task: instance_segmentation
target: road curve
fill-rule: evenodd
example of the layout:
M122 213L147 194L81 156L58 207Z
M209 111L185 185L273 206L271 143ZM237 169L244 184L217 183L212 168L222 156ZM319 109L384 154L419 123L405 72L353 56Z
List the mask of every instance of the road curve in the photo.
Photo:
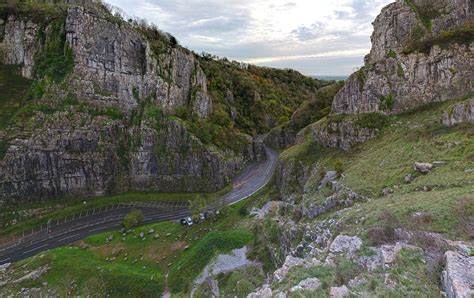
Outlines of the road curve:
M0 265L7 263L15 262L35 255L43 251L69 244L95 234L109 231L116 230L121 226L123 218L129 211L136 208L135 206L128 206L124 205L117 208L75 219L56 226L48 231L46 230L24 238L20 240L12 246L0 249ZM276 169L278 154L274 151L266 147L267 160L247 166L233 181L233 190L225 195L224 198L227 205L233 205L253 195L265 186L271 179ZM177 204L177 206L148 206L138 207L144 212L144 217L143 224L155 223L161 221L181 219L191 214L187 208Z

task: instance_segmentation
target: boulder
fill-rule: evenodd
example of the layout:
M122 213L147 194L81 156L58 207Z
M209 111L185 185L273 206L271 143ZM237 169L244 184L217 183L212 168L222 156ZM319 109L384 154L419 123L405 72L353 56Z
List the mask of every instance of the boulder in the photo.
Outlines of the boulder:
M331 182L335 180L337 177L337 173L334 171L328 171L323 178L320 183L319 188L320 189L321 189Z
M359 250L362 244L362 240L354 235L353 237L344 235L338 235L334 240L331 245L328 251L332 254L343 254L350 257L353 256L356 251Z
M291 288L290 291L291 292L304 291L314 291L318 289L322 285L319 279L317 278L307 278L309 279L302 280L298 285Z
M452 251L447 251L445 254L446 267L442 274L442 280L445 291L448 298L469 298L474 297L474 257L468 257Z
M247 298L270 298L273 296L273 292L269 286L270 285L264 285L264 286L255 292L251 293L247 295Z
M414 165L414 170L416 170L418 172L425 174L429 173L433 168L433 164L429 163L425 163L417 162Z
M409 184L413 182L415 178L414 177L412 174L408 174L408 175L404 177L406 178L404 178L406 183Z
M349 289L344 285L340 287L331 287L330 292L330 297L333 298L339 298L348 297L350 294Z

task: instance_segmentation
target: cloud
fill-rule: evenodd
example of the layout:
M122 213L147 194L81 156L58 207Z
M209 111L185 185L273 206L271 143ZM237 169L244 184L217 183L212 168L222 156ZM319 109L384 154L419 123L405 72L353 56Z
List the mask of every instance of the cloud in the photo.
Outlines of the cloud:
M177 37L181 44L197 52L205 51L222 57L265 65L283 65L297 69L306 74L348 74L352 72L355 59L359 59L361 65L364 57L370 49L370 35L372 31L371 23L382 7L394 0L240 0L136 0L132 2L127 0L108 0L108 2L123 9L127 14L143 18ZM324 59L331 60L334 67L319 62ZM347 64L347 57L351 57L351 62Z

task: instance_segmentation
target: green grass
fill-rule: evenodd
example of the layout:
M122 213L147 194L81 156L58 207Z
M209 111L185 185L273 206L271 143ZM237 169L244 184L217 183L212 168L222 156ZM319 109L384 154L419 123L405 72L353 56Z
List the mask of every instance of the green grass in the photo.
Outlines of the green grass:
M48 287L58 290L61 295L66 295L67 286L74 278L77 289L69 289L73 295L89 294L88 288L104 285L107 290L104 295L108 294L114 297L135 296L145 297L160 296L166 287L174 294L186 293L190 290L189 286L212 258L221 253L227 253L232 250L252 243L254 237L251 218L238 214L241 207L259 205L260 196L266 196L270 188L265 188L260 193L245 201L224 209L219 217L189 228L173 222L165 222L138 227L124 236L119 231L103 233L89 237L75 246L64 247L45 252L37 256L19 262L14 265L14 270L33 269L46 265L50 267L50 271L36 281L10 286L14 290L27 286L39 286L44 282L48 282ZM235 275L218 277L228 286L228 291L232 290L239 277L255 273L260 275L239 286L239 291L248 292L252 284L258 284L265 278L258 268L249 269ZM156 232L161 236L158 240L153 237ZM145 239L138 237L142 231L145 235ZM155 230L153 234L147 233L151 229ZM111 241L106 241L110 236L114 236ZM166 284L165 274L169 274Z
M360 145L348 152L326 149L326 152L317 150L318 146L309 142L295 146L281 153L282 161L293 159L312 163L317 162L328 170L334 168L335 161L340 160L344 165L344 183L356 192L374 198L369 202L361 204L361 208L351 210L345 221L347 230L355 233L357 226L371 227L379 224L378 216L385 210L389 210L398 218L401 226L445 233L454 238L470 238L468 234L459 233L458 229L463 220L457 214L456 208L463 201L472 202L474 189L474 173L468 170L473 168L474 137L474 127L470 125L460 125L448 128L441 124L443 113L449 109L453 102L446 102L425 106L398 116L388 117L379 137ZM436 168L427 175L416 174L412 167L416 161L423 162L445 161L446 165ZM418 225L413 223L412 216L416 211L431 214L432 221ZM417 177L411 184L406 184L403 177L411 173ZM382 197L382 190L386 187L392 188L395 192L387 197ZM421 191L427 186L431 191ZM356 225L355 222L364 218Z
M232 231L218 232L210 232L198 243L194 246L178 255L178 261L171 266L170 275L170 290L175 293L185 290L189 290L189 286L213 257L218 253L227 253L234 249L242 247L248 244L252 241L254 236L249 232L236 229Z

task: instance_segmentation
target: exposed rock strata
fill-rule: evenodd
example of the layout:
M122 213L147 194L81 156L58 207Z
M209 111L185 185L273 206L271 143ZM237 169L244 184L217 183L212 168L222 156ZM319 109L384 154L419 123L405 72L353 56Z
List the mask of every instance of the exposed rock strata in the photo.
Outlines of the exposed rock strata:
M410 51L418 43L443 37L446 31L469 26L473 26L472 21L474 17L474 3L469 0L454 1L440 0L432 1L414 0L411 6L408 1L401 0L385 7L374 23L374 32L372 36L372 50L365 60L365 67L350 77L344 87L334 99L333 111L337 113L351 114L366 113L382 111L396 113L431 102L443 101L468 95L474 91L474 69L472 65L474 44L461 44L452 42L445 47L433 46L425 53L421 51ZM436 9L437 15L428 22L419 16L420 12Z
M5 155L0 158L0 202L22 199L38 199L68 196L93 196L125 190L190 191L215 191L225 186L238 171L248 162L265 158L263 143L247 137L239 148L225 150L206 145L190 133L185 124L169 115L180 109L188 109L201 120L211 116L213 105L207 90L207 79L193 53L178 46L164 46L161 52L154 48L141 32L125 22L115 20L99 11L83 7L69 7L64 13L64 31L66 44L72 51L75 66L60 85L51 84L44 90L49 93L38 102L46 111L36 113L29 122L20 123L21 127L10 127L8 133L0 132L1 139L10 145ZM37 59L43 50L41 38L48 40L53 32L50 21L39 25L38 19L20 15L9 15L1 24L2 37L0 47L4 63L22 65L22 76L33 78ZM69 107L65 102L71 99L78 101ZM153 121L149 114L154 111Z
M474 101L468 101L468 102L457 104L453 106L450 110L445 112L443 119L443 124L446 126L451 126L462 123L469 123L474 124Z

